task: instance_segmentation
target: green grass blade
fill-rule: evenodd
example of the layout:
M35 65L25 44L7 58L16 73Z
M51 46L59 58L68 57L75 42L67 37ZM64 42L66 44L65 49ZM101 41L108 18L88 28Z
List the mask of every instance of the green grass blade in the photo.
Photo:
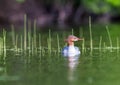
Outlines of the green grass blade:
M89 17L89 25L90 37L90 50L92 53L93 49L93 42L92 35L91 22L91 17Z
M15 32L13 24L11 27L12 29L12 42L15 49Z
M24 18L24 50L28 50L27 49L27 17L25 13ZM24 51L24 52L25 52L26 51Z
M60 51L60 43L58 42L60 42L58 33L57 36L57 42L58 54Z
M101 53L102 47L102 36L100 36L99 46L99 50Z
M109 30L108 26L106 26L106 30L108 35L110 45L110 49L112 52L112 41Z

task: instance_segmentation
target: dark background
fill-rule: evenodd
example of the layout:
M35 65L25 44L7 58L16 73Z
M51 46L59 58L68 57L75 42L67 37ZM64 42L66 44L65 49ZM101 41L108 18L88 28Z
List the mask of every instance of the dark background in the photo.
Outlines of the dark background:
M0 28L5 28L9 29L10 26L13 25L17 28L16 29L20 28L23 26L24 22L24 16L26 13L27 17L27 21L31 21L29 22L33 23L35 19L36 21L38 29L39 28L51 27L55 27L61 29L66 28L71 26L75 26L86 25L88 22L89 16L91 16L92 23L108 24L109 23L119 23L120 21L120 0L0 0Z

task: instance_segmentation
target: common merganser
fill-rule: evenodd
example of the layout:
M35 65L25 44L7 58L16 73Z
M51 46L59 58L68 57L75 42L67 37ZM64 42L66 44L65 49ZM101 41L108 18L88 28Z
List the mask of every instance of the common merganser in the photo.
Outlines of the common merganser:
M81 39L73 35L69 35L67 39L65 41L67 42L67 46L63 48L62 53L64 56L69 56L67 57L72 56L79 55L80 53L80 51L78 47L74 46L74 41L82 40L84 39Z

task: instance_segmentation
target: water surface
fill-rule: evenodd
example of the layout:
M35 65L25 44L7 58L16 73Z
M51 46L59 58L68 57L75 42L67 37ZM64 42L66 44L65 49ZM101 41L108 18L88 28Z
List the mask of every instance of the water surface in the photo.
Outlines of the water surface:
M6 59L6 61L2 63L2 61L1 59L0 72L0 83L3 85L57 85L55 84L60 85L90 85L88 84L97 85L119 85L120 83L119 78L120 80L120 73L119 75L120 70L119 67L120 61L119 54L112 52L106 52L106 53L99 54L101 53L97 53L90 55L89 53L87 54L77 56L65 57L60 54L61 55L48 55L46 54L45 56L37 55L31 56L17 55L9 54ZM28 59L24 58L26 57L30 59Z
M41 32L40 37L40 41L42 40L42 43L37 40L35 41L37 44L40 43L39 45L35 45L34 42L30 42L25 41L25 43L27 42L29 49L31 46L31 49L26 52L23 47L26 46L22 43L22 39L20 39L20 36L15 37L16 39L16 43L15 41L16 46L13 46L12 37L11 39L11 34L7 33L6 44L6 48L4 52L0 50L0 85L120 85L120 70L119 66L120 62L120 40L119 36L120 36L119 30L120 32L119 26L114 25L109 27L110 37L112 42L112 46L109 37L106 31L105 27L92 26L92 40L93 48L91 51L91 46L90 41L91 41L90 37L89 28L77 29L75 29L71 34L71 31L65 32L58 32L44 33ZM65 45L65 44L64 40L67 35L72 34L72 33L80 37L84 37L85 41L84 43L83 41L75 43L75 45L79 47L81 51L81 54L77 56L73 56L65 57L61 54L61 50ZM40 48L39 49L36 54L36 47L34 50L34 47L32 49L32 45L33 46ZM33 37L35 36L31 36L30 41ZM1 39L0 43L2 43L1 46L3 44ZM19 49L23 49L20 51L19 53ZM56 36L59 35L58 37ZM28 39L29 41L29 36ZM47 42L50 41L49 43Z

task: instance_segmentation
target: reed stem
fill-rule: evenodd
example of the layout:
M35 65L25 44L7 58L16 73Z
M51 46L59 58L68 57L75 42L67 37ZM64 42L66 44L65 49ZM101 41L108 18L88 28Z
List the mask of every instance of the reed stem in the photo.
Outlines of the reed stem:
M110 34L108 27L107 25L106 28L106 29L108 36L110 44L110 49L112 52L112 42Z
M119 38L117 36L117 53L119 53Z
M100 36L99 46L99 50L101 53L102 45L102 36Z
M3 52L3 38L0 37L0 42L1 40L0 45L0 56Z
M31 45L32 56L34 53L34 38L32 36L31 38L32 42L31 40L32 44L31 43L32 47Z
M18 52L18 35L16 35L15 44L15 51Z
M12 29L12 42L15 49L15 32L13 24L11 27Z
M3 48L4 58L4 62L6 58L6 32L3 28ZM5 62L4 63L5 65Z
M82 52L84 55L85 51L85 39L83 37L82 48Z
M49 38L47 39L48 47L48 53L51 53L51 47Z
M47 41L48 43L48 49L51 54L51 30L49 28L49 37Z
M39 34L39 45L40 55L42 50L41 41L41 34Z
M23 50L23 38L21 34L21 47L20 45L21 49L21 53Z
M31 49L31 23L32 22L28 21L28 42L29 52Z
M89 17L89 25L90 37L90 50L92 53L93 49L93 42L92 35L91 22L91 17Z
M25 49L24 53L27 49L27 17L25 13L24 18L24 51Z
M34 29L33 38L34 42L33 40L34 44L35 45L33 45L36 53L37 51L37 47L36 43L37 45L36 40L36 20L34 20Z
M104 53L106 50L106 43L104 42L103 44L104 48Z
M60 51L60 45L59 41L60 41L59 39L59 35L57 33L57 42L58 54Z

